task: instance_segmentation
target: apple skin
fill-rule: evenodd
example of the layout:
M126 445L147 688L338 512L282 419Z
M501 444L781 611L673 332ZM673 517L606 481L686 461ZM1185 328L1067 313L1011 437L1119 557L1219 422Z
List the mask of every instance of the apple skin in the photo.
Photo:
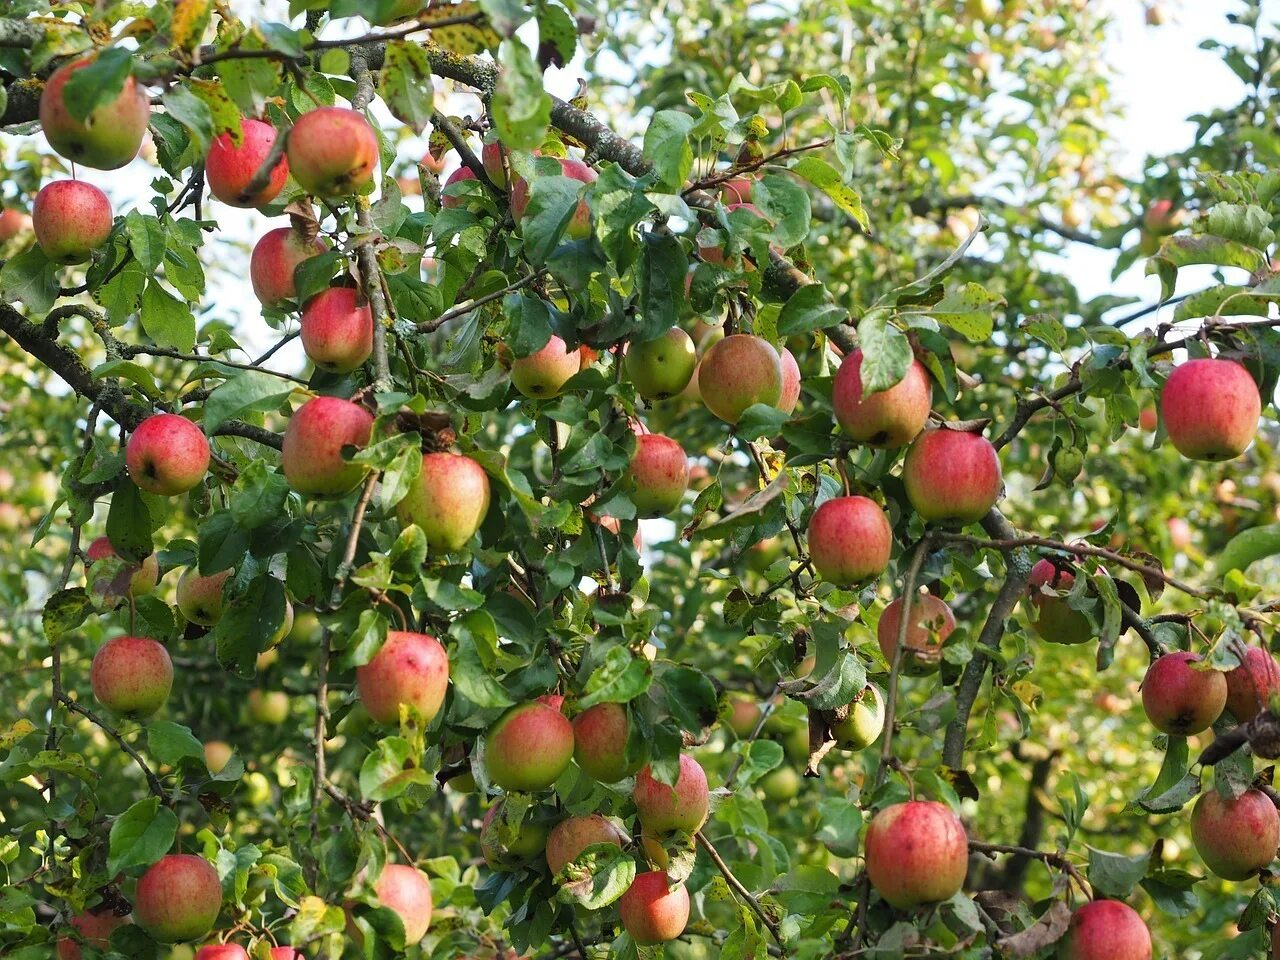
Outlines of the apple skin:
M712 414L729 424L737 424L746 409L757 403L776 407L782 398L783 374L781 358L772 345L762 338L745 334L734 334L716 342L709 347L698 367L698 386L703 403Z
M637 945L655 945L673 940L681 935L687 926L690 910L690 897L683 883L669 889L665 871L652 871L637 875L628 889L619 900L618 907L623 926Z
M1202 358L1187 361L1179 365L1166 381L1160 397L1161 419L1172 444L1187 459L1217 462L1236 458L1248 448L1256 434L1262 405L1259 391L1254 379L1242 365L1232 360Z
M410 484L408 491L396 508L397 515L403 525L416 524L424 531L429 549L435 553L451 553L462 549L477 532L490 507L490 484L486 471L474 459L445 451L423 454L421 472Z
M370 306L356 289L348 287L331 287L309 300L303 309L300 328L300 337L306 354L319 369L336 374L345 374L357 369L372 355L374 323Z
M319 237L309 244L301 233L291 227L280 227L267 232L256 243L250 258L250 278L255 295L264 306L278 307L285 301L296 300L297 292L294 277L296 268L303 262L327 250L327 246Z
M229 132L220 133L212 142L206 160L206 181L212 194L227 205L243 208L259 208L268 204L278 196L287 181L289 170L287 158L281 157L272 171L266 186L254 195L245 197L244 192L270 154L278 134L274 126L258 119L244 118L241 122L242 138L239 146L235 145Z
M1200 655L1183 650L1159 656L1149 667L1142 683L1142 701L1147 717L1156 729L1169 735L1188 736L1207 730L1218 718L1226 706L1227 684L1224 674L1216 670L1196 670L1191 665L1201 660Z
M766 800L772 803L786 803L794 799L799 795L802 784L802 779L793 767L784 764L769 772L758 781L757 785Z
M1094 638L1094 630L1086 614L1070 607L1066 596L1053 596L1045 593L1042 588L1046 586L1065 595L1070 591L1075 581L1075 575L1069 570L1059 568L1049 559L1041 559L1032 568L1028 584L1029 600L1035 615L1031 619L1032 626L1040 637L1047 641L1067 645L1073 645L1087 642Z
M794 356L789 349L784 347L780 352L780 358L783 376L781 393L777 406L780 410L790 415L794 412L799 400L801 388L801 374Z
M689 477L688 459L683 448L678 442L660 434L641 434L636 436L636 448L629 465L625 482L628 495L635 507L639 518L655 518L669 515L678 508L688 487Z
M877 813L869 826L865 841L866 870L870 882L883 899L898 909L910 909L925 904L947 900L962 889L967 872L968 842L964 827L956 815L945 805L931 801L912 801L889 806Z
M626 839L622 831L602 815L595 813L590 815L571 817L557 824L550 832L546 841L545 853L548 866L553 876L558 874L588 847L595 844L608 843L621 848Z
M674 788L658 781L652 776L648 764L637 774L632 795L644 831L657 836L663 836L679 830L691 835L697 832L707 820L709 813L709 793L706 775L701 765L692 757L682 753L679 760L679 771Z
M253 723L266 726L277 726L283 724L288 718L290 704L288 694L282 691L266 691L256 688L249 691L246 703L246 711L249 718Z
M565 230L566 236L574 240L585 239L591 233L591 210L588 202L584 197L574 211ZM523 219L529 202L530 190L528 183L524 178L516 177L512 186L510 197L510 209L513 217L517 222ZM562 176L585 183L593 183L597 178L597 172L581 160L570 158L559 158Z
M839 586L850 586L880 575L886 568L890 559L893 541L892 530L882 508L868 497L848 496L828 499L814 513L807 528L810 559L819 576Z
M1074 911L1065 937L1059 942L1057 955L1060 960L1152 960L1153 952L1149 931L1141 917L1125 903L1113 900L1096 900L1084 904Z
M357 689L361 700L372 719L383 724L399 724L401 704L413 707L426 723L430 723L439 712L447 690L449 671L447 654L437 638L425 634L390 630L384 644L368 663L356 668Z
M225 611L224 584L233 572L229 569L208 575L200 575L195 567L186 569L180 578L176 590L176 599L179 610L189 622L208 627L216 625Z
M31 217L27 214L13 208L7 207L0 209L0 244L6 243L32 227Z
M508 871L543 854L548 840L548 829L545 824L527 818L522 821L510 846L504 845L498 836L498 828L494 822L503 808L505 801L500 800L489 808L482 822L480 837L481 852L486 864L493 870Z
M126 460L131 478L140 489L161 496L173 496L185 493L200 484L206 474L210 459L210 450L207 438L198 426L181 416L166 413L147 417L135 428L126 445Z
M481 162L486 174L495 185L505 188L507 184L507 173L506 160L508 152L499 141L492 140L484 143L480 155Z
M90 683L95 697L104 707L117 716L144 719L151 716L163 707L170 693L173 680L173 666L166 647L154 640L142 637L122 636L107 641L95 652L90 671Z
M31 218L37 242L48 258L57 264L68 265L82 263L90 259L93 251L102 247L110 236L113 224L113 212L109 199L99 188L83 181L73 180L59 180L47 184L39 191L33 204Z
M754 180L747 175L723 182L720 189L722 202L726 204L744 204L751 202L751 194Z
M127 916L118 916L109 909L101 912L86 911L71 917L70 923L80 934L87 944L105 952L110 936L117 928L130 922ZM81 943L69 936L62 936L57 939L57 960L82 960Z
M321 396L311 399L293 414L286 428L282 448L282 470L291 487L301 494L323 498L339 497L351 491L364 480L368 472L367 466L342 459L343 446L363 447L370 441L374 418L365 407L339 398Z
M464 195L458 195L447 191L448 187L454 184L479 179L469 166L462 165L446 179L444 186L445 190L441 196L441 205L445 210L461 206L469 199Z
M1192 542L1192 529L1190 525L1183 517L1170 517L1166 522L1170 544L1175 550L1184 551L1190 547Z
M1212 788L1200 796L1193 809L1191 819L1191 832L1194 845L1203 862L1216 875L1226 880L1237 881L1245 880L1273 861L1280 843L1280 816L1271 800L1259 790L1249 789L1232 801Z
M304 954L299 950L291 946L282 945L270 948L269 955L270 960L305 960Z
M913 598L900 666L900 670L910 676L923 676L937 672L940 666L942 647L955 628L955 618L948 604L936 595L929 593L916 593ZM903 601L900 596L886 606L877 624L877 638L882 654L892 665L901 627Z
M868 685L865 689L862 698L850 704L848 714L845 720L831 725L831 733L839 747L851 750L863 750L877 740L883 730L885 719L885 708L882 696L874 685Z
M198 856L186 854L172 854L164 857L150 867L138 881L134 901L134 918L136 923L154 939L162 943L186 942L203 938L211 931L221 908L222 891L218 873L208 861Z
M62 66L50 76L41 95L39 107L40 124L51 148L65 158L95 169L112 170L125 166L136 157L149 124L150 105L145 89L132 77L127 78L121 91L113 100L100 104L84 121L74 118L64 103L64 86L77 71L90 65L95 58L87 57Z
M196 952L194 960L249 960L249 956L243 947L237 944L223 943L225 944L211 944L200 947Z
M339 199L359 192L372 182L378 164L379 148L377 134L367 120L357 111L340 107L321 107L302 114L294 124L290 133L287 150L289 168L297 182L310 194L329 199Z
M928 419L932 400L932 386L927 370L918 360L913 360L903 379L892 387L864 399L861 378L862 351L857 349L843 361L833 383L832 405L835 416L842 429L853 439L877 447L900 447L909 443L923 430Z
M571 724L558 709L537 701L513 706L489 728L485 741L485 763L491 781L504 790L531 792L549 788L568 767L574 753L574 732Z
M745 739L750 737L759 721L762 711L761 707L752 696L744 694L733 694L728 698L730 710L726 723L738 739Z
M569 351L563 339L553 334L546 345L534 353L513 361L510 372L512 383L521 394L532 399L548 399L557 396L566 382L581 370L581 353L576 349Z
M1241 723L1253 719L1267 703L1273 693L1280 691L1280 664L1267 650L1257 647L1247 647L1245 662L1225 674L1227 686L1226 708Z
M936 429L923 432L911 443L904 460L902 478L910 504L926 523L974 523L986 516L999 497L1002 485L1000 462L994 446L983 436L947 429Z
M636 388L638 394L648 400L660 400L676 396L688 386L698 365L697 351L692 339L682 328L672 327L656 339L628 344L623 362L624 373Z
M127 591L130 596L137 597L147 595L153 592L159 581L159 565L157 556L153 553L145 558L141 565L126 564L128 569L133 571L130 577ZM90 564L117 555L108 537L102 536L95 539L86 550L86 558ZM94 587L104 593L110 591L111 583L95 583Z
M374 885L374 891L380 905L393 911L400 916L404 926L406 946L411 946L421 941L429 929L433 907L430 883L426 875L414 867L400 864L388 864L383 869Z
M627 759L626 748L631 732L629 716L624 705L615 703L600 703L585 710L572 720L574 739L574 758L583 771L599 782L609 784L615 783L635 774L645 762L644 752L640 751L630 763Z
M234 754L233 748L225 741L207 741L203 746L206 766L210 773L215 776L223 770Z

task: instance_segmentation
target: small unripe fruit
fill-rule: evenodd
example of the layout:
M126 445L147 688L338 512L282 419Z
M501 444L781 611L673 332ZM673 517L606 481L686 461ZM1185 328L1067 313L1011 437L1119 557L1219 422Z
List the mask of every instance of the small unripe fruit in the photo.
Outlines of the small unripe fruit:
M829 499L813 513L808 530L809 558L820 577L839 586L849 586L880 575L888 565L893 543L892 530L882 508L868 497L848 496Z
M204 744L203 750L207 768L211 774L215 776L224 769L234 753L233 748L224 741L210 741Z
M374 418L363 406L334 397L314 397L293 414L286 428L282 448L282 470L291 487L299 493L317 497L338 497L350 492L366 478L369 469L364 465L343 458L343 447L363 448L370 440Z
M883 730L885 719L885 706L879 690L874 685L868 685L864 690L862 697L850 704L846 719L831 724L831 733L839 747L852 750L861 750L872 744L880 735Z
M1042 559L1033 566L1028 583L1029 599L1035 614L1032 620L1032 625L1038 635L1046 641L1069 645L1087 642L1094 637L1094 628L1084 613L1071 607L1065 594L1070 593L1076 577L1071 571L1058 566L1048 559ZM1045 592L1045 587L1064 595L1056 596Z
M113 212L107 196L96 186L77 180L62 180L48 183L38 193L32 208L32 223L38 244L50 260L63 265L77 264L89 260L93 251L107 243L113 224Z
M288 719L289 707L289 695L282 691L266 691L254 689L249 692L246 703L248 717L254 723L269 726L277 726L282 724Z
M1280 665L1268 651L1257 647L1248 647L1242 664L1226 673L1227 690L1226 709L1230 711L1237 721L1242 723L1251 719L1266 706L1272 694L1280 692Z
M273 169L266 185L255 194L246 196L245 191L270 154L277 137L277 131L271 124L256 119L246 118L241 121L242 139L237 147L228 131L220 134L212 141L206 161L206 179L211 193L221 201L235 207L250 208L266 206L279 194L285 185L289 171L287 158L281 157Z
M581 370L581 353L577 350L568 350L564 340L553 334L545 346L531 355L514 360L510 371L513 384L520 393L527 397L537 399L547 399L557 396L566 382Z
M84 943L106 953L111 934L119 927L130 922L128 916L119 916L109 909L103 909L99 912L89 911L78 914L71 918L70 925L77 930ZM62 936L57 939L57 960L82 960L81 942L70 936Z
M1207 867L1217 876L1234 881L1245 880L1273 861L1280 842L1280 817L1271 799L1259 790L1249 789L1233 801L1212 788L1199 797L1191 815L1191 833L1196 850Z
M600 703L580 713L572 722L574 737L574 759L587 774L601 783L615 783L635 774L644 763L644 750L637 750L629 762L627 756L627 745L632 733L630 720L624 705L615 703Z
M543 854L548 840L548 828L545 823L526 817L516 829L516 833L509 843L505 843L500 836L501 816L506 801L500 801L489 808L482 822L480 837L481 853L487 865L492 869L500 871L513 870L518 866Z
M545 852L548 866L553 876L559 873L569 863L578 857L586 848L595 844L608 843L621 848L624 844L625 836L614 824L599 813L583 816L571 817L554 826L547 838Z
M861 377L863 353L859 348L843 361L833 383L832 405L836 418L844 432L855 440L879 447L899 447L911 442L924 428L931 408L932 386L927 370L918 360L913 360L902 380L888 389L864 398Z
M116 716L144 719L156 713L167 701L173 682L173 665L167 650L163 645L149 638L123 636L107 641L96 652L91 665L90 680L95 699Z
M940 667L942 647L955 628L955 618L950 608L941 598L929 593L916 593L913 597L907 630L903 642L904 650L899 669L909 676L923 676L937 671ZM887 661L892 664L901 630L903 599L899 597L892 601L882 613L877 625L877 640L882 653Z
M166 855L149 868L138 881L134 901L134 921L154 939L162 943L185 942L202 938L212 930L221 907L222 891L218 873L209 862L198 856L182 854Z
M759 337L743 334L734 334L716 342L707 351L698 367L698 386L703 403L712 414L729 424L736 424L748 408L757 403L776 407L782 398L783 374L781 357L769 342Z
M198 426L181 416L166 413L150 416L140 423L129 438L126 448L126 460L131 478L140 489L160 496L174 496L190 491L202 481L207 471L210 459L210 450L207 438Z
M737 738L744 739L750 737L759 721L762 711L761 707L754 698L743 694L730 695L729 702L730 710L727 723Z
M372 355L374 323L370 306L356 289L348 287L331 287L309 300L303 310L300 327L300 337L306 354L318 368L336 374L348 373L360 367Z
M962 888L967 871L968 843L963 825L953 812L943 804L930 801L910 801L885 808L875 815L867 832L865 844L866 871L872 886L892 906L902 909L948 900Z
M799 794L803 780L792 766L783 765L771 771L759 780L757 785L767 801L774 803L786 803L796 798Z
M327 250L326 244L318 238L309 244L304 235L291 227L280 227L267 232L256 243L250 259L250 279L256 296L264 306L278 307L286 300L296 300L295 272L299 264Z
M656 339L628 344L623 362L625 374L635 386L638 394L648 400L664 399L678 395L690 382L698 363L697 353L692 338L680 327L673 327Z
M388 864L383 869L374 885L374 891L380 905L393 911L400 917L404 927L406 947L420 942L429 929L433 907L430 883L425 874L411 866L399 864Z
M674 786L668 786L653 777L649 766L644 767L637 776L632 795L642 825L646 831L656 836L662 836L679 830L692 835L702 827L709 814L709 793L705 771L692 756L682 754L679 759L679 770Z
M141 565L126 564L125 570L130 573L126 589L130 596L137 597L150 594L158 584L159 574L158 557L153 553L145 558ZM86 558L90 564L117 555L108 537L103 536L95 539L86 550ZM105 582L105 578L93 585L95 590L104 594L111 592L112 588L120 586L118 577L114 583Z
M445 451L424 454L420 475L410 482L408 491L397 507L397 514L402 524L416 524L423 530L430 550L435 553L451 553L462 549L477 532L487 513L490 503L490 484L486 471L474 459Z
M354 110L338 107L321 107L303 114L294 124L289 136L287 151L289 167L296 181L311 194L330 199L339 199L359 192L371 182L378 164L379 150L377 134L367 120Z
M1140 916L1126 904L1113 900L1096 900L1086 903L1074 911L1065 937L1058 944L1058 960L1152 960L1152 945L1149 931Z
M179 580L176 591L176 598L178 609L189 622L208 627L216 625L225 611L224 585L233 571L227 570L207 575L200 575L196 567L186 569Z
M660 434L641 434L636 437L636 448L629 465L626 481L626 490L640 518L654 518L668 515L678 508L688 487L689 477L688 457L678 442Z
M619 900L618 907L623 926L637 945L654 945L671 941L683 934L689 919L690 897L683 883L669 888L666 874L662 870L638 874L628 889Z
M491 781L504 790L530 792L549 788L567 768L574 752L574 735L572 726L559 710L537 701L511 707L489 730L485 740L485 764Z
M1002 484L1000 463L994 446L981 435L947 429L934 429L920 434L909 447L904 462L902 476L909 502L926 523L973 523L983 518L994 505L999 496Z
M1142 701L1147 717L1158 730L1171 735L1188 736L1205 731L1217 720L1225 706L1228 686L1223 673L1210 669L1196 669L1192 666L1202 659L1197 653L1178 651L1157 658L1149 667L1142 684Z
M40 124L52 149L68 159L95 169L110 170L125 166L136 157L149 123L150 105L145 90L132 76L128 77L119 93L112 99L99 105L83 120L73 117L65 102L65 86L75 73L95 62L92 56L63 65L51 75L42 92L39 107Z
M1201 358L1187 361L1177 367L1165 383L1160 399L1161 417L1170 440L1178 451L1189 459L1213 462L1234 459L1246 450L1256 435L1262 403L1256 382L1242 365L1232 360Z
M444 648L435 637L419 633L390 631L383 645L368 663L357 668L356 677L359 698L374 721L385 724L399 724L400 708L403 704L414 709L425 723L430 723L439 712L447 690L450 666Z

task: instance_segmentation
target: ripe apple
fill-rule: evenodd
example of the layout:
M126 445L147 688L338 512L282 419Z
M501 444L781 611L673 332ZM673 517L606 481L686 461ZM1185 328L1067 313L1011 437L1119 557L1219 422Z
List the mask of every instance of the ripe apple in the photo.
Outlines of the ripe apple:
M727 718L727 724L738 739L745 739L751 736L759 721L762 711L761 707L754 698L748 695L739 693L729 695L729 714Z
M152 552L140 565L132 564L125 564L124 571L129 573L127 592L130 596L137 597L150 594L158 584L159 576L159 565L157 556ZM86 558L90 564L116 555L108 537L102 536L95 539L86 550ZM121 578L117 577L114 583L102 579L93 584L94 591L105 594L111 592Z
M709 793L706 775L701 765L693 757L682 753L679 759L679 770L674 787L661 783L652 776L650 766L646 765L637 775L632 795L643 829L656 836L662 836L679 830L693 835L703 826L709 814Z
M899 909L909 909L925 904L947 900L961 890L967 873L968 844L964 826L956 815L944 804L931 801L911 801L886 807L875 815L867 831L865 843L866 871L871 884L888 903Z
M291 946L280 945L282 946L272 947L269 952L269 960L305 960L304 954L299 950Z
M1094 638L1094 628L1084 613L1071 607L1066 596L1071 590L1075 580L1074 573L1048 559L1041 559L1032 568L1028 584L1030 602L1033 609L1032 625L1038 635L1046 641L1069 645L1087 642Z
M449 668L447 653L435 637L419 633L390 631L384 644L368 663L357 668L356 677L358 694L367 711L375 721L385 724L399 724L401 704L417 711L424 723L430 723L439 711L447 691Z
M553 827L547 838L545 854L549 868L553 876L559 874L567 864L576 859L586 848L595 844L607 843L621 848L627 839L622 831L610 821L596 812L590 815L570 817Z
M1246 451L1256 435L1262 404L1257 384L1245 368L1233 360L1202 358L1187 361L1179 365L1166 381L1160 399L1161 417L1170 440L1176 449L1187 459L1215 462L1233 459Z
M888 389L864 398L861 375L863 352L858 348L842 362L833 384L832 405L835 416L842 429L854 440L878 447L899 447L911 442L924 428L931 408L932 384L926 368L917 360L912 361L903 379Z
M754 179L749 176L741 176L724 182L721 186L721 200L727 205L745 204L750 202Z
M224 741L215 740L206 742L203 747L206 766L210 773L215 776L223 770L234 754L234 749Z
M1218 718L1226 705L1227 683L1223 673L1210 669L1196 669L1192 666L1202 659L1197 653L1177 651L1159 657L1150 665L1142 683L1142 701L1147 717L1158 730L1171 735L1188 736L1207 730Z
M39 107L40 124L51 148L68 159L95 169L110 170L125 166L136 157L149 123L150 105L145 89L131 76L127 78L120 92L113 98L99 105L83 120L73 117L65 102L64 87L74 74L94 62L95 57L85 57L62 66L51 75L42 92Z
M635 451L631 459L625 481L628 495L637 510L637 516L641 518L654 518L668 515L678 508L688 487L689 477L688 457L679 443L665 436L651 433L637 435Z
M865 688L861 698L851 703L846 719L832 724L831 733L839 747L852 750L861 750L875 742L883 730L885 719L885 708L882 696L876 686L868 684Z
M1180 517L1169 517L1166 522L1170 544L1175 550L1184 551L1192 544L1192 528L1186 520Z
M137 924L154 939L162 943L184 942L204 938L212 929L221 907L222 891L218 873L210 863L201 857L187 854L172 854L163 857L149 868L138 881L134 899L134 917Z
M954 615L946 602L932 593L916 593L911 604L910 619L904 639L904 652L900 665L901 671L911 676L923 676L937 671L940 667L942 647L956 627ZM893 662L901 627L903 600L899 597L886 606L877 624L877 641L886 660Z
M566 236L574 240L585 239L591 233L591 210L588 202L584 197L579 203L572 215L565 229ZM597 172L581 160L570 158L559 158L562 176L585 183L593 183L597 178ZM510 208L513 218L518 222L523 218L529 202L530 190L528 183L524 178L516 177L512 186L510 197Z
M574 759L584 772L601 783L615 783L633 775L644 763L646 752L642 749L633 750L634 756L628 759L627 746L632 734L631 722L625 706L617 703L600 703L585 710L572 720L574 739Z
M180 578L176 590L176 598L178 609L189 622L208 627L216 625L225 611L224 585L233 572L229 569L208 575L201 575L196 567L186 569Z
M173 683L173 666L166 647L154 640L142 637L122 636L107 641L96 652L91 663L90 680L95 699L116 716L144 719L156 713L167 701Z
M518 391L526 397L537 399L547 399L557 396L566 382L581 370L581 353L577 350L569 350L562 338L553 334L545 346L528 356L514 360L511 367L511 380Z
M759 780L757 784L766 801L779 804L786 803L794 799L799 795L803 780L793 767L786 765L782 765L769 772Z
M371 355L373 346L374 322L369 304L360 292L350 287L331 287L309 300L303 309L300 327L300 337L305 353L319 369L338 374L349 373L360 367Z
M1220 878L1235 881L1245 880L1273 861L1280 842L1280 817L1272 801L1260 790L1250 789L1233 800L1212 789L1200 795L1194 807L1191 818L1191 833L1196 850L1207 867Z
M801 374L794 356L789 349L784 347L780 352L780 358L782 369L782 388L777 408L788 414L793 413L800 397L801 383Z
M1153 953L1149 931L1140 916L1125 903L1114 900L1096 900L1084 904L1075 910L1065 936L1058 946L1058 960L1152 960Z
M809 523L808 534L809 555L815 570L823 579L840 586L849 586L880 575L888 565L893 543L892 529L881 507L868 498L857 495L828 499L815 511Z
M673 940L683 934L689 919L690 897L683 883L669 888L665 871L652 871L637 875L618 903L620 917L624 928L637 945L655 945Z
M632 382L640 396L648 400L661 400L678 395L690 383L698 362L696 349L691 337L680 327L673 327L654 340L628 343L623 363L625 374Z
M1157 430L1159 423L1159 416L1156 408L1153 404L1142 408L1139 414L1139 425L1140 429L1148 433L1153 433Z
M500 187L505 188L507 184L507 160L508 152L500 142L495 140L491 140L484 143L480 157L485 172L493 183Z
M437 553L451 553L460 550L472 539L486 516L490 503L490 483L484 468L472 458L447 452L434 452L423 455L420 475L410 483L408 491L397 507L397 513L403 525L416 524L424 531L430 551Z
M734 334L716 342L708 349L698 367L698 386L704 404L717 418L735 425L746 409L757 403L776 407L782 398L783 370L780 355L768 341L752 335Z
M267 232L255 244L250 261L250 278L256 296L264 306L279 307L285 300L296 300L295 271L301 263L327 250L327 245L318 237L309 244L303 234L291 227L280 227Z
M70 920L70 924L78 933L79 939L68 936L60 936L57 941L57 960L82 960L81 942L103 952L107 950L109 939L114 930L129 922L129 916L119 916L110 909L102 909L99 913L91 910L73 916Z
M137 426L127 441L126 460L131 478L140 489L160 496L173 496L187 492L200 484L206 474L210 459L210 448L207 439L199 427L182 416L166 413L149 416Z
M926 523L973 523L983 518L994 505L1000 494L1002 483L1001 467L995 448L987 439L977 434L947 429L936 429L923 432L911 444L904 460L902 476L909 502Z
M505 800L500 800L489 808L482 822L480 840L482 856L491 869L502 871L513 870L518 866L543 854L548 838L548 829L546 823L526 817L519 825L510 843L504 843L500 836L500 815L505 806Z
M467 181L479 179L470 167L463 165L458 168L446 179L441 197L441 206L448 209L463 205L466 201L467 197L448 190L449 186Z
M277 131L272 124L256 119L246 118L241 121L242 138L239 146L235 145L229 132L223 132L213 139L206 160L206 179L211 193L221 201L235 207L259 208L271 203L284 187L289 173L288 160L282 156L273 169L267 185L253 195L247 196L245 191L270 154L277 137Z
M6 243L32 227L31 216L11 207L0 208L0 245Z
M294 124L289 135L287 154L289 168L295 179L308 193L328 199L340 199L359 192L372 182L379 158L378 134L359 112L341 107L321 107L302 114Z
M250 690L246 702L248 718L257 725L276 726L283 724L288 718L290 704L288 694L282 691L266 691L259 689Z
M568 767L574 751L574 729L559 710L536 700L511 707L487 732L485 740L485 764L491 781L504 790L529 792L549 788Z
M1229 671L1225 675L1227 686L1226 708L1241 723L1251 719L1267 704L1272 694L1280 692L1280 664L1267 650L1257 647L1248 647L1242 664Z
M308 401L292 415L285 432L282 449L282 470L291 487L299 493L322 498L340 497L358 486L368 474L368 466L343 459L343 447L363 448L370 440L374 418L366 408L344 399L320 396Z
M430 883L426 875L414 867L401 864L386 864L374 885L374 891L380 906L390 909L400 917L404 927L406 946L411 946L421 941L429 929L433 906Z
M249 960L249 956L243 947L237 944L221 943L219 944L211 944L200 947L196 952L194 960Z
M37 195L32 208L32 223L38 244L49 259L56 263L66 265L82 263L89 260L94 250L101 248L108 241L113 225L113 212L107 196L96 186L77 180L59 180L46 184Z

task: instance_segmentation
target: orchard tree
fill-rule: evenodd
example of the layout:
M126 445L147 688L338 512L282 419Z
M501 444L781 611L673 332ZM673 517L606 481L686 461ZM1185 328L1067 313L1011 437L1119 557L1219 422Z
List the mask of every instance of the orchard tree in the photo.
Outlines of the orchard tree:
M9 958L241 958L953 957L1082 960L1280 956L1274 883L1280 820L1270 761L1280 756L1280 665L1273 657L1280 500L1273 398L1280 371L1274 231L1280 218L1278 43L1256 0L1229 13L1242 46L1215 45L1240 84L1238 103L1203 117L1184 152L1147 159L1140 182L1117 174L1103 12L1087 0L824 3L293 0L276 11L210 0L116 4L18 0L0 16L0 331L3 653L0 730L0 953ZM1151 276L1152 301L1081 296L1048 255L1080 248ZM587 79L571 100L547 92L575 72Z

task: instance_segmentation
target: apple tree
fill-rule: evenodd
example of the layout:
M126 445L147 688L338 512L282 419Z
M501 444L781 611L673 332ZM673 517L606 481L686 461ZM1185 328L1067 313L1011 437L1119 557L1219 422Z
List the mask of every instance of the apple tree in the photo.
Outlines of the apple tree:
M344 0L98 3L15 0L0 12L0 396L3 712L0 722L0 953L9 958L260 958L948 957L1089 960L1276 956L1280 665L1273 657L1280 516L1275 414L1280 45L1257 0L1232 3L1229 40L1206 45L1239 82L1236 103L1196 118L1193 143L1122 173L1108 67L1110 14L1089 0L822 3ZM1149 300L1079 290L1080 262L1116 279L1148 276Z

